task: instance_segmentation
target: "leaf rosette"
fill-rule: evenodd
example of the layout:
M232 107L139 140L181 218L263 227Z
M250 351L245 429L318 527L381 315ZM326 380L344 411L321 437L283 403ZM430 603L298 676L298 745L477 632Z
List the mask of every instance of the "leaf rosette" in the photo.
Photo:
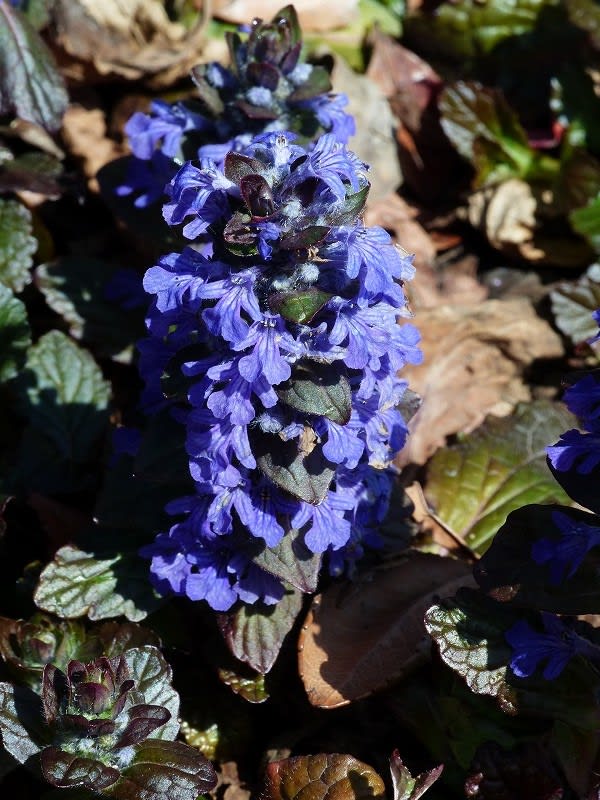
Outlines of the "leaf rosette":
M103 656L87 663L71 659L64 672L53 664L46 664L43 674L41 700L33 691L1 683L0 729L5 749L19 762L31 766L32 757L38 755L42 775L47 782L58 788L82 787L96 794L107 793L116 798L166 798L194 800L199 793L212 790L217 782L213 766L198 751L174 740L179 727L167 724L178 712L179 698L170 685L170 669L155 647L131 649L121 656L110 658Z

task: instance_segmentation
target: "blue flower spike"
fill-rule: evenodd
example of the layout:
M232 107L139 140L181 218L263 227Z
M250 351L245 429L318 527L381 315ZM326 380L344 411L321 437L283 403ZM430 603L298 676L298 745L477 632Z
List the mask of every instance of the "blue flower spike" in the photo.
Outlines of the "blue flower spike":
M207 159L183 165L170 183L163 216L170 225L182 227L190 245L181 253L169 253L147 271L143 286L154 299L147 315L148 339L141 344L139 366L145 382L144 402L149 413L168 404L161 394L161 374L175 359L188 382L187 403L171 410L186 429L186 449L196 494L170 503L169 512L186 516L145 549L157 589L208 602L214 610L225 611L237 602L274 604L283 596L283 583L254 562L256 554L278 546L293 530L334 576L350 571L367 547L381 546L377 530L386 513L395 474L393 460L407 438L407 424L399 407L408 384L398 374L406 364L420 364L419 332L402 318L411 317L402 285L414 275L412 258L399 250L383 228L365 228L361 215L368 195L368 166L328 132L311 148L299 146L294 132L279 131L259 134L244 149L227 153L221 163Z

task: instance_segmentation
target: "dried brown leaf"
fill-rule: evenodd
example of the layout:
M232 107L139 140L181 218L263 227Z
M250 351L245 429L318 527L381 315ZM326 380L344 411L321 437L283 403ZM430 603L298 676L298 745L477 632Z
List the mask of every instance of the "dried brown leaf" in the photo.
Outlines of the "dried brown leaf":
M420 128L422 115L443 84L442 79L428 63L415 53L402 45L392 37L377 30L371 36L372 53L366 73L379 87L383 93L392 103L394 111L402 123L414 132Z
M101 3L91 0L56 0L53 10L53 21L56 31L55 42L69 57L93 66L97 79L107 76L130 80L149 79L149 83L156 88L167 86L188 73L190 68L204 59L203 47L206 39L205 24L208 20L200 13L194 28L187 30L183 25L170 21L162 0L105 0ZM82 76L89 81L95 77L88 69Z
M424 612L440 596L452 595L460 585L473 585L470 565L461 560L412 551L397 560L370 572L351 584L336 585L314 599L299 638L299 671L310 702L314 706L328 708L342 706L372 693L401 678L428 658L429 642L423 623Z
M370 183L369 200L373 202L395 191L402 183L402 175L399 162L395 133L397 122L392 113L389 102L375 82L365 75L355 72L343 58L335 54L332 75L333 90L347 95L349 103L345 110L355 118L356 133L351 140L352 150L366 163L370 166L368 177Z
M410 435L396 462L400 468L410 463L424 464L437 448L444 446L448 435L474 430L487 415L506 416L518 402L531 399L531 393L523 378L523 370L536 359L557 358L563 355L563 346L560 338L547 322L538 317L530 301L525 299L504 300L489 300L476 305L446 305L420 311L416 320L422 335L423 365L405 367L402 374L422 400L421 406L409 423Z
M534 190L530 184L512 177L492 187L488 187L470 194L464 214L472 226L483 232L492 246L512 258L518 257L534 264L568 267L581 267L590 262L591 251L586 242L579 237L552 234L552 195Z
M477 279L477 260L467 258L442 271L435 266L439 248L433 238L417 220L419 209L411 205L398 194L392 193L376 201L368 201L364 217L366 226L378 225L389 231L395 242L408 252L415 255L414 264L416 268L416 275L405 288L412 309L416 311L423 308L430 308L450 301L463 304L478 303L486 298L488 290Z
M67 110L63 118L62 136L67 148L73 157L80 160L83 172L88 179L90 191L98 191L96 175L100 168L109 162L125 154L126 149L107 136L107 128L105 114L100 108L88 109L74 103Z
M392 234L395 241L407 252L415 255L414 264L418 273L424 272L431 268L436 256L436 249L430 236L415 218L418 213L418 209L412 206L396 193L391 193L377 200L369 198L367 204L364 217L365 225L369 227L376 225L383 227Z

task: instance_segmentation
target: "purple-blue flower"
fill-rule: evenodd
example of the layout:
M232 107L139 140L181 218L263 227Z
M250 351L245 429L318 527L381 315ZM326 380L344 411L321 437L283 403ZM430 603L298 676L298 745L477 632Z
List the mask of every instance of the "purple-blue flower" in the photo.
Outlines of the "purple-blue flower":
M581 474L589 474L600 462L600 433L584 433L576 429L570 429L561 435L559 441L555 444L546 448L548 458L553 467L559 471L567 471L572 469Z
M555 615L542 611L541 616L545 632L536 631L527 621L520 620L505 632L505 638L514 651L509 664L511 669L517 677L524 678L532 676L541 664L545 662L542 674L546 680L553 680L559 676L572 658L579 654L597 661L600 656L600 650L585 638L577 634L570 626Z
M600 544L600 525L590 525L578 519L574 519L567 514L556 510L552 514L553 522L561 533L559 539L544 537L533 543L531 551L532 557L537 564L550 564L550 580L555 585L560 584L563 579L572 577L578 569L589 551Z
M200 115L192 113L180 103L170 104L160 100L151 102L151 114L139 112L134 113L125 126L125 132L128 137L131 148L137 159L150 160L158 147L164 155L172 158L178 154L183 133L192 128L197 130L203 128L203 121Z
M326 135L312 150L293 143L295 136L282 130L259 134L248 147L218 163L186 164L172 181L164 215L171 225L191 225L209 237L161 258L147 273L143 285L154 298L146 320L152 345L141 360L148 385L156 394L161 372L177 363L187 384L187 401L173 406L174 417L185 427L189 472L195 483L196 499L183 498L168 505L170 512L189 515L157 540L156 549L146 548L157 584L220 609L232 602L276 602L283 590L281 582L254 562L263 549L277 548L288 533L295 529L308 550L322 556L330 574L350 574L366 548L382 546L377 529L387 512L394 474L390 465L406 439L407 425L398 407L407 386L398 374L405 364L421 361L418 329L397 320L408 314L402 283L413 275L412 260L399 254L385 230L364 228L354 193L365 185L365 166L349 151ZM185 555L184 561L171 553L177 545ZM154 353L160 368L151 368L149 354Z
M580 419L585 429L589 431L597 430L600 426L600 379L597 373L590 373L566 389L563 396L563 401L571 412Z

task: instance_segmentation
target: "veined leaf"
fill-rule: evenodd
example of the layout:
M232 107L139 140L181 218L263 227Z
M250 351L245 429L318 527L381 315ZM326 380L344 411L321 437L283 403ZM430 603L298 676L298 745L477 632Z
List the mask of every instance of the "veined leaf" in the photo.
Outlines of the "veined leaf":
M37 241L32 234L31 212L18 201L0 198L0 282L9 287L16 293L20 293L31 280L30 269L33 263L33 255L37 248ZM0 6L0 11L7 5L3 2Z
M509 512L528 503L558 503L569 504L569 498L556 482L547 468L545 448L556 440L563 431L576 426L575 418L560 404L547 401L537 401L530 404L519 404L510 416L500 418L489 416L480 427L470 434L460 436L457 444L438 450L429 463L425 494L440 519L472 550L483 554L498 529L505 521Z
M60 126L63 114L68 104L68 96L64 81L57 69L51 52L27 18L7 2L1 2L0 7L0 114L14 113L17 117L37 124L50 131L56 131Z

